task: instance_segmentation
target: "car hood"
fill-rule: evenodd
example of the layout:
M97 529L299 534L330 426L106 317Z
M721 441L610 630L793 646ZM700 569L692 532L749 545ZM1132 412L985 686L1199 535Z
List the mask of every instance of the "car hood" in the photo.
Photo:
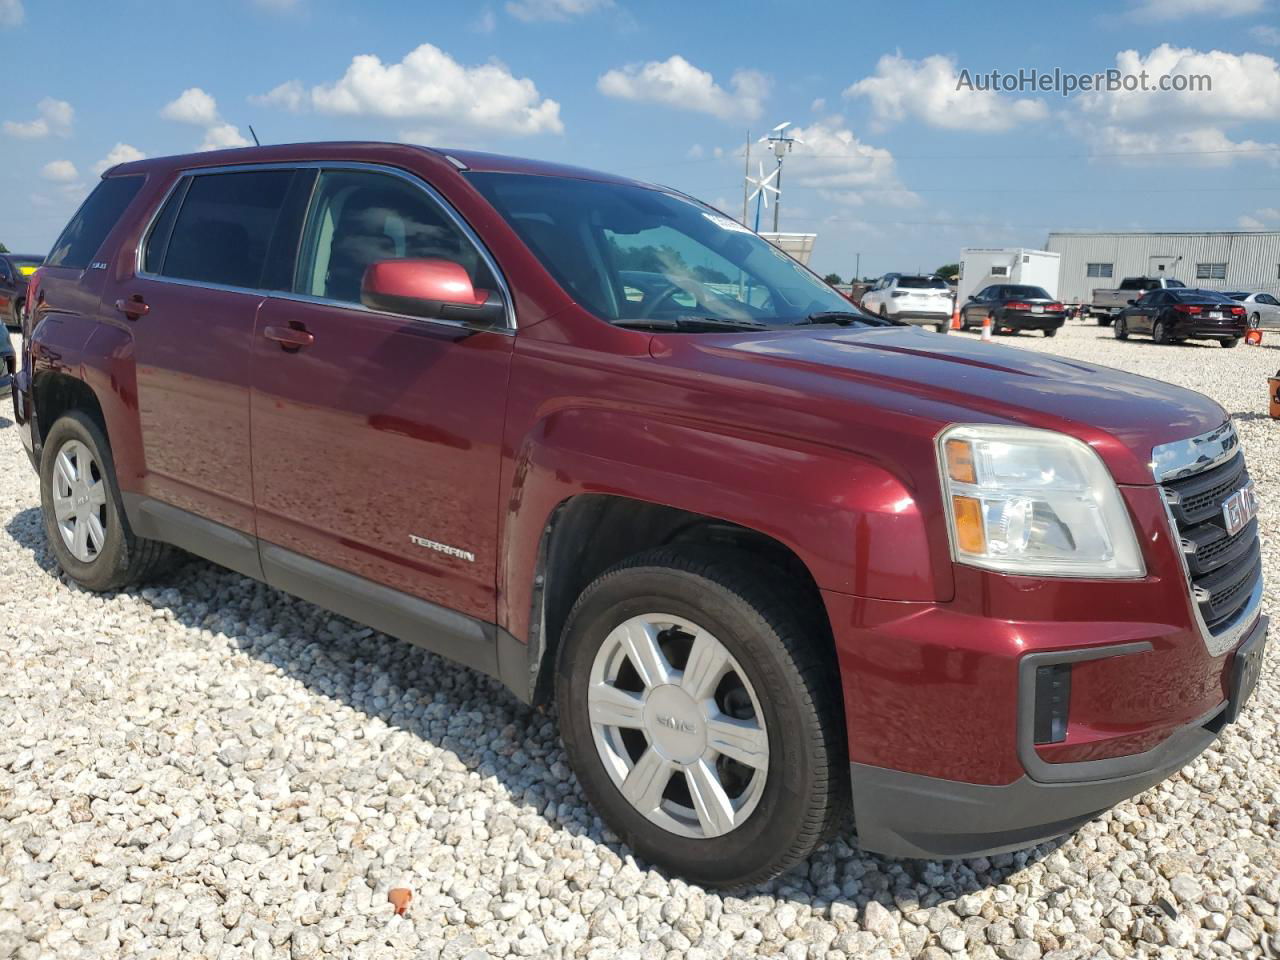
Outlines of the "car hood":
M843 420L846 429L868 427L878 433L889 423L896 431L933 435L948 424L984 422L1011 423L1069 433L1094 447L1119 483L1152 484L1151 460L1153 446L1198 435L1221 425L1228 416L1217 403L1194 391L1104 366L985 342L963 335L941 335L907 327L829 328L762 333L655 336L650 352L679 365L750 382L768 398L761 401L774 406L804 405L804 410Z

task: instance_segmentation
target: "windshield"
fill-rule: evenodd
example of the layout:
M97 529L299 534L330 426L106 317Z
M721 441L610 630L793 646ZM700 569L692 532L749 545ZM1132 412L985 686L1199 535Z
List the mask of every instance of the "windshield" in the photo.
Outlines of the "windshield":
M780 326L804 322L820 312L854 314L858 309L803 266L732 219L685 197L634 185L525 174L471 173L469 179L511 226L567 292L586 308L609 322L698 318Z
M947 283L939 277L911 276L903 276L898 279L896 286L905 289L934 289L945 290L949 289Z
M1037 286L1023 285L1012 285L1005 288L1006 296L1027 299L1039 299L1048 300L1052 299L1048 293L1042 288Z

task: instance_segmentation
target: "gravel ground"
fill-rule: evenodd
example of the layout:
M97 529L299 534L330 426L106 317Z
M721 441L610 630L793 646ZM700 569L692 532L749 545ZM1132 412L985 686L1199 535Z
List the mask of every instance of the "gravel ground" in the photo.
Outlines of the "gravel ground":
M902 862L875 857L837 840L789 876L734 896L709 893L639 864L588 810L567 765L552 719L520 706L495 683L207 563L193 561L156 586L100 598L71 587L55 570L40 526L37 487L8 418L0 417L0 695L0 959L60 957L498 957L683 958L1004 957L1280 955L1280 777L1278 773L1276 648L1246 717L1182 774L1092 822L1070 838L1013 855L956 862ZM1261 493L1268 610L1275 613L1280 482L1276 426L1266 417L1266 375L1280 366L1280 350L1116 343L1105 329L1074 324L1052 341L1029 335L1006 341L1159 376L1213 395L1235 416ZM407 913L396 917L387 893L398 886L413 890Z

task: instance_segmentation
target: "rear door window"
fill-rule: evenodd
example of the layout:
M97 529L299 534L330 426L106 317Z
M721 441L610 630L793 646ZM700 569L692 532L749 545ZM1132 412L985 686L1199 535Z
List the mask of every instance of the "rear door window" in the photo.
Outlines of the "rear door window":
M109 177L101 181L74 216L56 242L45 264L52 267L59 266L82 270L88 267L105 239L139 191L144 180L144 176Z
M173 221L172 232L155 273L167 277L240 288L259 290L294 177L293 169L206 174L192 177ZM147 266L162 255L148 243ZM156 226L163 225L164 212ZM154 230L151 239L160 242Z

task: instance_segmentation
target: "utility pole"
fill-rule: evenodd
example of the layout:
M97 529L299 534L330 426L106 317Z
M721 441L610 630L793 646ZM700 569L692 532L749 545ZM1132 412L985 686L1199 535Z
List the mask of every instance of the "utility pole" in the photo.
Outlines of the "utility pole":
M861 254L858 252L854 255L856 256L855 277L855 282L861 282L860 259Z
M779 232L780 214L780 195L783 160L790 151L794 143L801 142L796 138L788 135L784 130L792 124L788 121L777 125L768 136L761 138L761 142L766 142L770 144L777 162L775 204L773 230L775 234Z

